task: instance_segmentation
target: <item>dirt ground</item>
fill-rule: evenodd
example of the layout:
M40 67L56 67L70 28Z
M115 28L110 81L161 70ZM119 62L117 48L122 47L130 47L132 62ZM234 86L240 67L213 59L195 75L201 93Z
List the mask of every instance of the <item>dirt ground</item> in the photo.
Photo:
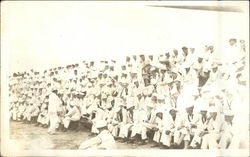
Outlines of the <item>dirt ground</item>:
M10 124L10 138L11 140L16 142L23 149L56 149L60 150L67 149L78 149L79 145L85 140L86 140L92 137L89 136L90 132L86 130L87 131L79 131L79 132L68 130L70 131L64 132L58 132L54 135L49 135L47 132L47 128L40 127L36 126L33 124L24 124L21 122L11 121ZM150 148L151 144L141 145L133 144L121 143L117 141L117 148L120 149L160 149L158 148Z

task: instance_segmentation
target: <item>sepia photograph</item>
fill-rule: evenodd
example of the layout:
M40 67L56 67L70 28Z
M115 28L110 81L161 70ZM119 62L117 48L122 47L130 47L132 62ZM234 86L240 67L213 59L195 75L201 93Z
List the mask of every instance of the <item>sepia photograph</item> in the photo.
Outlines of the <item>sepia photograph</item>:
M164 2L156 1L138 1L132 2L96 1L92 2L82 1L3 1L1 5L1 136L1 156L197 156L249 156L250 145L249 140L249 35L249 1L213 1L199 2L191 1Z

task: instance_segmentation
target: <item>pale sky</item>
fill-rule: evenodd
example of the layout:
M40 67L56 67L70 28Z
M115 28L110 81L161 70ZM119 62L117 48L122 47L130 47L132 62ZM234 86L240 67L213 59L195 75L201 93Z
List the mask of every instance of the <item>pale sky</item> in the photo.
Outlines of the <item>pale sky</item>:
M1 27L2 49L9 57L9 72L14 72L28 70L32 68L39 70L74 63L85 60L112 59L120 59L127 55L146 53L159 53L168 51L172 48L186 46L196 47L196 45L201 46L205 44L218 44L232 37L248 39L248 13L239 13L178 9L150 7L138 2L133 4L124 5L107 3L105 5L87 4L83 2L68 2L64 1L56 2L43 2L39 1L33 2L29 1L17 2L2 3L2 22Z

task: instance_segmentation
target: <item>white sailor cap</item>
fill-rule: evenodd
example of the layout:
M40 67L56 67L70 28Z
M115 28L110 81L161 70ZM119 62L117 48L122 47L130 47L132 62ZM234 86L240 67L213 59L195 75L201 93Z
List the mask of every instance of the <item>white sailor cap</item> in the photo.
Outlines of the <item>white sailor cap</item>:
M154 106L154 104L150 103L149 104L148 102L147 107L153 108Z
M165 100L165 99L164 95L157 95L157 99L161 100Z
M234 114L232 110L225 110L224 113L225 116L234 116Z
M218 111L218 109L214 106L210 106L212 107L209 107L208 111L211 113L217 113Z
M200 111L208 111L208 106L204 104L199 106Z
M200 58L204 58L205 57L205 53L203 51L199 51L201 52L197 53L197 57Z
M187 102L185 106L185 108L189 108L194 107L193 101L189 102Z
M177 112L178 112L177 108L172 106L169 108L169 112L173 110Z
M128 109L134 106L134 104L132 103L128 103L127 105L127 109Z

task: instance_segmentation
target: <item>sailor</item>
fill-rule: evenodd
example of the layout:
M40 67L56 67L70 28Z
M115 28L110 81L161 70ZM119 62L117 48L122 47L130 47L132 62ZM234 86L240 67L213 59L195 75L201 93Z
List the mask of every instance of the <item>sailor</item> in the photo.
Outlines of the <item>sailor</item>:
M105 120L101 120L96 123L96 127L98 130L99 134L97 136L92 138L88 140L83 142L80 146L79 149L102 149L106 150L115 149L117 148L116 143L113 136L112 135L109 131L107 127L107 122Z
M194 133L194 136L190 144L189 148L198 148L201 144L202 137L201 134L203 131L207 131L208 116L207 115L208 105L203 102L205 101L198 100L197 103L199 107L199 113L194 115L193 121L191 123L191 127Z
M18 108L17 116L17 120L20 121L21 121L21 120L26 109L25 102L26 101L22 101Z
M187 149L190 143L191 138L194 134L193 128L191 126L192 121L193 123L194 113L193 115L194 105L192 100L190 101L186 101L187 105L185 105L186 114L185 112L181 117L180 121L178 125L178 128L180 135L179 141L177 141L177 146L178 144L179 146L184 139L184 149Z
M135 120L133 115L134 113L134 111L135 107L133 103L129 102L128 101L126 108L123 112L124 116L124 120L122 121L125 123L121 123L120 128L119 137L123 139L119 142L127 142L128 140L128 134L131 129L133 125L134 120Z
M233 121L234 117L234 115L232 111L231 110L228 110L224 111L224 121L221 127L220 133L221 131L221 136L219 144L218 148L219 147L221 149L239 149L240 143L240 138L239 133L234 125Z
M62 104L62 102L60 98L58 97L57 92L59 91L52 89L52 91L50 95L49 96L49 100L48 113L49 117L50 125L48 129L48 133L50 134L54 134L59 125L59 118L57 112L59 108Z
M152 147L156 147L161 146L160 144L160 140L163 129L166 122L163 118L164 118L163 115L164 115L163 112L165 111L161 110L157 110L156 113L156 118L153 123L152 126L152 130L154 131L153 142L154 140L154 145L150 146Z
M49 124L48 109L48 101L47 101L42 104L40 114L38 116L37 122L40 123L40 126L47 127Z
M201 149L217 149L218 147L217 139L218 141L220 137L220 129L222 121L222 119L219 113L218 114L218 109L214 106L213 106L209 108L210 117L209 115L207 125L207 131L203 131L200 136L203 136L202 144L201 145Z
M139 110L134 113L135 119L133 127L132 126L131 138L134 138L130 141L133 142L136 140L142 145L146 144L145 142L147 138L147 133L148 129L147 127L150 122L152 113L152 110L154 107L153 103L148 103L146 106L142 107L139 106Z
M171 146L175 146L176 146L179 139L179 132L177 130L178 124L181 116L177 115L177 109L175 107L171 107L169 110L169 112L166 116L166 123L163 129L162 130L162 134L160 140L165 148L170 148ZM171 143L172 135L174 138L174 144L172 145Z
M80 120L81 116L81 114L79 108L78 109L77 104L70 104L70 108L66 114L65 113L63 121L64 127L65 128L67 129L68 128L71 121L76 121Z

